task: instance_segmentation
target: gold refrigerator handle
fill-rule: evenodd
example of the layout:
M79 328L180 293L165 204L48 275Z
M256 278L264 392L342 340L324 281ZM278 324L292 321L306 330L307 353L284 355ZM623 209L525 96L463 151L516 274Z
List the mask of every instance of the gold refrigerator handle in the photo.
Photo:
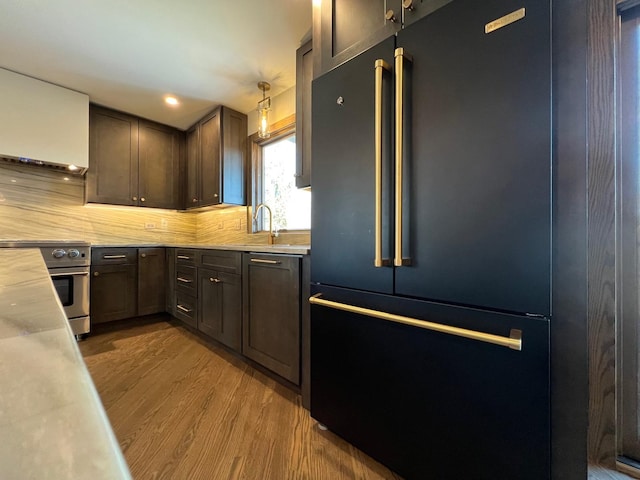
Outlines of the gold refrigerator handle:
M403 324L424 329L484 342L510 348L518 351L522 351L522 331L517 329L511 329L509 337L485 333L467 329L445 325L384 312L327 300L321 298L321 294L316 294L309 298L309 303L335 309L363 315L397 323Z
M381 267L390 265L390 259L383 259L382 248L382 153L383 88L383 72L391 70L390 64L381 59L375 60L375 168L375 246L374 267Z
M395 48L395 120L395 196L395 246L394 265L398 267L412 264L409 258L403 258L403 167L404 159L403 142L404 134L403 130L404 110L404 61L412 62L412 57L405 52L403 48Z

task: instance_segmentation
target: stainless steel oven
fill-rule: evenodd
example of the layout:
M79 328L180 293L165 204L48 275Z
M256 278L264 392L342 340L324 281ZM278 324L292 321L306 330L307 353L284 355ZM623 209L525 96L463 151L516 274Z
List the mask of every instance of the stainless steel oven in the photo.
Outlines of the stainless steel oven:
M82 243L61 244L53 242L40 247L41 252L48 269L54 286L57 292L70 324L73 333L78 338L90 331L89 303L90 263L90 245Z
M72 330L75 335L80 335L88 333L90 329L89 312L89 273L90 267L86 266L79 266L77 267L65 267L49 269L52 282L57 292L70 324Z

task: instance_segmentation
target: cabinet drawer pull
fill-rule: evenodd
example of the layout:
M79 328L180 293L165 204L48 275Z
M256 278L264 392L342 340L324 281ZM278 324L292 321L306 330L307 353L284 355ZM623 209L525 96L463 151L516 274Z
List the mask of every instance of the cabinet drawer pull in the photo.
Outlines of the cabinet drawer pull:
M179 259L183 259L190 260L191 258L190 256L184 255L178 255L177 258Z
M192 311L192 310L185 307L179 304L175 307L178 309L186 313L191 313Z
M191 279L184 278L182 277L177 277L177 281L184 283L191 283L194 281Z
M146 253L142 253L141 256L141 258L146 258Z
M281 264L281 262L280 261L261 259L255 259L254 258L250 259L250 261L255 263L272 264Z
M217 278L211 277L209 278L210 282L217 283L222 283L222 280L221 280Z
M103 259L125 259L126 257L126 255L122 254L118 255L103 255Z

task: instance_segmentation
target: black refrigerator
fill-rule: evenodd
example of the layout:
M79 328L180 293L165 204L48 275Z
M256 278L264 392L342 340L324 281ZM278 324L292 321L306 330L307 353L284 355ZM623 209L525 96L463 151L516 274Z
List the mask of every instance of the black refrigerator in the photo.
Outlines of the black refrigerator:
M323 425L408 479L545 479L550 477L549 325L551 320L552 152L551 4L549 0L454 0L428 16L313 81L311 313L311 415Z

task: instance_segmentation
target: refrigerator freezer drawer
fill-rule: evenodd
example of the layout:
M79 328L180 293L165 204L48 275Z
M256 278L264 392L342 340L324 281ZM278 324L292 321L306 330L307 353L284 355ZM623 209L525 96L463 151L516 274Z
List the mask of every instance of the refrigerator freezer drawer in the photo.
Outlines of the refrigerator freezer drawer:
M311 344L311 415L331 430L408 479L505 479L512 478L538 480L549 478L550 458L549 405L549 323L547 319L521 317L380 296L353 297L351 304L384 305L393 312L450 326L458 323L466 329L471 324L489 333L522 330L522 350L402 324L326 306L312 304Z

